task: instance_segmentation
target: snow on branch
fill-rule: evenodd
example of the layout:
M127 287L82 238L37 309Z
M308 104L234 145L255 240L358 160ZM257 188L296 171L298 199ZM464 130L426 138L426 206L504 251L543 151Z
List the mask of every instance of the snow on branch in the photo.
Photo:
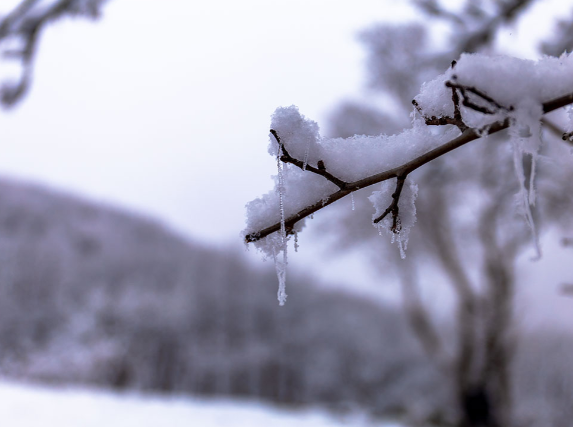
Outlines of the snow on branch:
M273 135L280 147L280 153L279 160L285 163L289 163L297 166L304 171L307 170L323 177L336 185L343 190L347 183L339 179L326 171L326 168L323 161L319 160L316 168L306 163L306 160L302 161L291 156L282 142L276 130L272 129L269 132Z
M276 257L278 249L273 234L284 229L284 239L302 229L305 218L357 190L395 178L394 192L386 185L370 197L376 211L372 218L375 226L383 225L399 242L402 255L406 247L408 230L415 222L415 201L417 186L407 178L410 173L429 162L467 143L508 128L514 152L514 165L520 186L521 210L535 235L535 229L529 207L535 203L533 173L527 184L522 161L525 154L531 157L533 171L540 145L541 119L544 114L573 103L573 55L564 55L559 58L547 57L536 62L501 56L492 57L480 54L464 54L448 71L423 85L420 92L413 101L412 127L392 136L381 135L376 137L357 135L350 138L324 138L319 135L317 124L301 115L295 106L277 109L272 118L269 152L283 165L280 175L281 187L247 204L247 226L244 232L245 242L252 242L266 255Z

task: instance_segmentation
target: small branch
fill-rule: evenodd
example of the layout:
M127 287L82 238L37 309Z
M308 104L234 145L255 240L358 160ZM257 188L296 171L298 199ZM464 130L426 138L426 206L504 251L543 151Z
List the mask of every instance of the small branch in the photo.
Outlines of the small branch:
M400 197L407 174L397 176L397 180L395 192L392 195L393 200L389 207L385 210L383 214L377 218L373 220L373 223L376 224L383 220L391 212L393 221L391 229L392 233L399 233L401 229L401 225L399 219L399 203Z
M322 160L318 161L317 168L303 162L291 156L287 150L285 144L281 140L276 130L272 129L271 128L270 133L275 137L280 148L280 160L285 163L289 163L294 165L298 167L304 171L309 171L321 176L336 185L341 189L344 189L346 187L347 183L341 180L328 172Z
M454 120L459 121L457 122L461 123L466 129L467 127L463 121L459 104L460 101L459 96L457 92L457 89L452 87L452 99L454 106ZM465 130L460 128L462 131Z
M38 7L40 0L22 0L7 14L0 17L0 42L9 38L20 39L23 49L7 51L9 58L20 62L22 69L20 77L15 83L5 83L0 86L0 105L7 107L12 106L26 94L31 84L34 60L41 31L50 23L67 15L83 15L93 18L97 18L101 5L107 0L97 0L87 3L76 0L58 0L43 8Z
M459 90L463 98L462 104L467 107L482 113L492 115L502 110L508 112L513 110L512 105L508 108L500 104L485 93L476 88L471 86L467 86L450 81L448 81L444 84L448 87ZM495 108L494 111L488 108L477 104L473 102L469 99L468 92L480 98ZM454 80L458 77L454 75L452 77Z
M286 218L285 225L292 228L300 220L331 204L355 191L389 179L408 174L427 163L487 134L493 134L508 128L510 124L509 118L492 123L480 129L467 128L461 135L398 167L378 173L355 182L347 183L338 191ZM547 113L573 103L573 92L564 96L542 103L543 112ZM280 229L280 222L256 232L245 235L246 242L255 242Z
M437 125L435 126L452 125L457 126L463 133L468 127L463 121L459 105L460 100L456 88L451 87L452 92L452 102L454 106L454 117L448 116L444 116L438 117L434 116L428 117L424 115L419 105L416 100L412 100L412 103L420 114L424 117L425 123L427 125ZM456 66L456 61L454 60L451 64L452 69ZM446 82L446 86L450 87L447 83Z
M469 127L463 122L459 108L459 98L455 89L451 89L453 93L452 98L454 102L454 117L447 116L435 117L437 116L426 117L428 116L423 116L426 125L433 125L438 126L449 125L453 125L459 128L462 133ZM418 111L422 114L421 109L418 104L415 100L411 101Z

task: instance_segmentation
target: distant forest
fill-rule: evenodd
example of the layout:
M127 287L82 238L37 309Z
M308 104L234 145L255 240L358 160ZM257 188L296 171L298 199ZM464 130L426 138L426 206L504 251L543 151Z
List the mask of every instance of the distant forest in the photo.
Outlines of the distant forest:
M300 272L291 281L291 297L285 308L276 304L276 276L272 269L257 269L246 262L241 252L215 250L184 240L154 220L51 191L41 187L4 180L0 181L0 370L5 377L44 382L88 384L122 389L232 396L254 397L285 404L326 404L341 410L360 407L380 416L399 416L414 403L424 417L449 418L451 385L444 381L419 346L401 309L318 286L316 280ZM569 365L573 347L572 337L548 331L524 337L516 364L518 408L526 419L533 403L542 400L547 411L573 417L569 399L573 377ZM441 329L446 336L451 328L446 324Z

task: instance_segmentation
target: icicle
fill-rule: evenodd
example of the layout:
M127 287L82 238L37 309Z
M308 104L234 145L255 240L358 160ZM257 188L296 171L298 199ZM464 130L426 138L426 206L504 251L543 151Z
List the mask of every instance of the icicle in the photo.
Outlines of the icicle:
M287 298L286 289L286 267L288 263L287 256L286 245L281 249L282 253L282 261L280 258L280 254L274 253L274 259L277 276L279 282L279 286L277 294L277 298L280 306L284 306Z
M278 254L274 253L275 266L279 283L279 287L277 295L280 307L284 305L287 299L286 288L286 267L288 263L287 256L287 244L288 244L286 232L285 220L284 197L284 166L280 159L282 151L282 144L279 144L279 147L277 157L278 181L278 185L281 225L280 231L281 241L281 250L284 258L280 262Z
M405 246L400 238L399 240L398 238L398 243L400 254L401 259L405 259L406 257Z
M536 156L535 154L531 156L531 169L529 179L529 192L528 197L529 203L531 206L535 206L536 200L535 182L536 170Z
M308 163L308 160L310 149L311 140L309 139L307 142L304 155L303 164L303 171L305 171Z
M280 157L282 150L282 145L279 145L279 151L277 157L278 181L278 187L281 225L280 233L283 245L285 244L286 240L285 214L284 207L284 181L283 166Z
M408 244L408 235L406 235L405 239L402 234L402 230L400 230L397 234L397 238L399 249L401 259L405 259L406 257L406 252Z
M531 207L533 204L530 199L531 195L530 196L531 189L525 189L525 175L523 167L523 152L517 140L513 139L513 157L514 167L519 186L518 198L518 202L522 210L526 222L532 233L533 243L536 253L534 259L538 259L541 257L541 253L538 234L536 228L533 218Z
M378 223L377 226L377 228L379 236L382 236L382 228L380 223Z
M355 209L355 206L354 193L351 193L351 203L352 211L356 210Z
M275 265L277 272L277 276L279 280L279 287L277 297L280 306L284 306L286 302L287 297L286 290L286 272L287 258L286 247L283 251L283 261L276 262Z
M535 259L540 259L541 253L539 239L532 213L532 208L535 204L535 185L536 163L538 153L542 144L540 122L543 112L540 104L531 100L524 100L521 105L516 108L512 115L509 130L513 151L513 157L514 169L519 187L517 198L518 205L524 216L526 223L531 230L533 243L536 253ZM526 177L524 169L524 162L526 158L526 154L531 156L531 168L529 177Z
M294 246L295 252L298 252L299 245L298 242L298 232L296 231L294 231Z

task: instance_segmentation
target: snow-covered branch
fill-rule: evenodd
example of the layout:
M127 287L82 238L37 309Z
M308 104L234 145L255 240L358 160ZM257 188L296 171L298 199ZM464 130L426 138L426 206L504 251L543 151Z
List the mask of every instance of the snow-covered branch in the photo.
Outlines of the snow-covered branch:
M248 204L247 227L243 234L247 243L252 242L268 256L276 258L282 250L285 254L288 236L301 231L306 217L360 189L395 178L395 184L383 184L382 191L375 191L370 198L374 206L373 224L380 229L384 227L398 241L403 257L407 244L409 229L415 222L415 201L418 189L408 176L418 168L472 141L508 129L514 152L514 166L519 184L519 206L535 236L535 228L529 207L535 200L533 180L537 155L541 142L541 121L544 114L573 103L573 55L564 55L560 58L548 57L536 62L506 57L490 57L479 54L466 54L445 73L424 84L413 102L412 127L396 135L371 137L359 135L344 139L320 137L317 124L301 115L296 107L279 108L272 117L270 152L281 165L275 190ZM525 153L532 162L532 173L527 184L523 166ZM271 237L277 231L281 238Z
M334 176L327 171L324 163L321 159L317 163L317 167L308 164L304 161L291 156L285 146L282 142L276 130L272 129L269 131L274 137L279 145L280 151L279 160L285 163L289 163L298 167L303 171L307 170L308 171L324 177L326 179L336 185L342 190L346 187L347 183Z
M485 126L479 129L470 128L457 137L399 166L365 178L355 182L343 183L342 188L313 204L309 205L285 219L287 229L292 230L297 222L357 190L400 176L406 175L429 162L447 153L468 143L487 135L496 133L509 127L510 119L504 119ZM272 233L280 230L281 222L276 222L270 226L244 234L246 242L256 242ZM573 103L573 92L542 104L544 114ZM310 171L312 167L306 166L306 169Z

